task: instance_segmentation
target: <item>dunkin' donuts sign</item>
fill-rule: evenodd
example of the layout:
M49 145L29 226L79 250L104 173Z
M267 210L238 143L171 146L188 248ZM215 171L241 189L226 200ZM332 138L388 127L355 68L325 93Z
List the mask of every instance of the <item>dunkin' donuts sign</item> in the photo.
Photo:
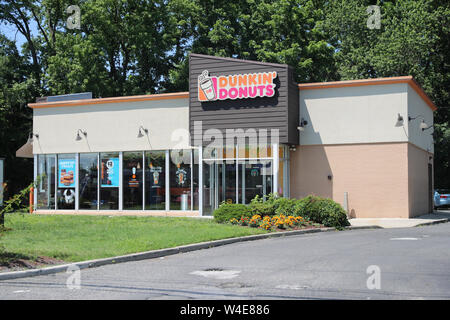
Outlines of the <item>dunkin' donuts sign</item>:
M264 97L272 97L275 93L275 87L274 80L277 76L277 71L255 73L220 76L209 76L209 73L206 69L198 78L198 97L199 101L211 101L233 99L231 100Z

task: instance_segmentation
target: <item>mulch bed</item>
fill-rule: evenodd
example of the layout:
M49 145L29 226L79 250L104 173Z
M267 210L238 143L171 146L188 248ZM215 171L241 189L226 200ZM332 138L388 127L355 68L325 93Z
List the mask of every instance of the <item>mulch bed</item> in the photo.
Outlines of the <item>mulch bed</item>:
M4 259L4 253L0 253L0 272L20 271L30 269L36 269L42 267L55 265L64 263L64 261L56 259L50 257L40 256L35 259L17 258L10 258Z

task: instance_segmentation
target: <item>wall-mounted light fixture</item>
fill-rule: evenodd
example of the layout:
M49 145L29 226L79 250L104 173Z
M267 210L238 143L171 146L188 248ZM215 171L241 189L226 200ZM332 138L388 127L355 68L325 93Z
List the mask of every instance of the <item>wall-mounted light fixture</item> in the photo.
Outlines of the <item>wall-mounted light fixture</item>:
M37 137L35 138L39 139L39 134L36 134L32 132L29 133L28 142L31 143L33 142L33 137Z
M435 126L428 126L422 119L421 125L420 123L420 127L422 130L423 131L427 130L434 127Z
M148 133L148 129L147 129L142 126L141 127L140 125L139 130L137 137L140 138L144 136L145 135L141 132L144 132L146 136Z
M289 150L295 152L296 150L296 146L295 145L291 145L289 148Z
M396 127L400 127L403 126L404 122L404 118L399 114L398 115L397 121L395 125Z
M299 125L297 128L299 131L304 131L304 127L309 123L303 118L302 117Z
M434 126L428 126L425 121L425 119L423 115L418 115L414 117L408 116L408 121L412 121L416 119L420 118L422 119L420 123L419 128L423 131L431 128ZM400 114L397 116L401 117Z
M85 131L80 130L82 129L78 129L76 139L76 141L78 141L82 140L82 137L80 136L80 132L84 135L85 139L87 136L87 132Z

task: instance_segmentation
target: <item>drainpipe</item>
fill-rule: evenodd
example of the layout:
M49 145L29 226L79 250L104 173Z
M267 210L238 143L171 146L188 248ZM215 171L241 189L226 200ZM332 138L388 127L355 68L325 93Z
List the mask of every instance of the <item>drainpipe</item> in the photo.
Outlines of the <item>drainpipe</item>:
M344 209L347 213L347 218L350 219L349 211L348 200L348 192L344 192L344 201L343 206L344 204Z

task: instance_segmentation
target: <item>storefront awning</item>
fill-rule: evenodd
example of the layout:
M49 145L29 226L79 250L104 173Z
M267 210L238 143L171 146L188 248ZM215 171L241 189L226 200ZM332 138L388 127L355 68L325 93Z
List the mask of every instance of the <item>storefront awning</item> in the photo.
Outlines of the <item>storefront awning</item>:
M25 158L33 158L33 148L32 143L29 139L23 146L16 151L16 157Z

